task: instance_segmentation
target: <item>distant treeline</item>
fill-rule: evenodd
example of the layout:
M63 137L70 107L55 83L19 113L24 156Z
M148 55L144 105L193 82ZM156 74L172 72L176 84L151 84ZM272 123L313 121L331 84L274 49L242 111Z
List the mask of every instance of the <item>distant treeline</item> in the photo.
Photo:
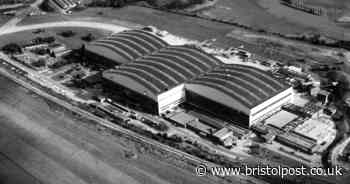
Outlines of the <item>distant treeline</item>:
M171 9L183 9L195 4L200 4L204 2L206 0L145 0L143 1L153 6L158 8ZM142 0L92 0L91 3L88 4L89 7L121 7L128 4L129 3L138 2Z
M204 3L206 1L204 0L147 0L147 2L154 6L161 8L172 9L183 9L188 7L192 5Z
M33 2L33 0L0 0L0 5L9 5L22 3L26 4L27 3Z
M280 34L279 35L279 36L291 39L293 39L301 41L305 41L311 43L315 45L320 45L325 46L338 48L342 48L350 51L350 41L344 40L334 40L328 41L323 37L319 34L314 34L310 36L300 35L302 36L287 36Z
M87 6L92 7L121 7L127 4L127 3L139 1L137 0L93 0L88 4L87 5Z

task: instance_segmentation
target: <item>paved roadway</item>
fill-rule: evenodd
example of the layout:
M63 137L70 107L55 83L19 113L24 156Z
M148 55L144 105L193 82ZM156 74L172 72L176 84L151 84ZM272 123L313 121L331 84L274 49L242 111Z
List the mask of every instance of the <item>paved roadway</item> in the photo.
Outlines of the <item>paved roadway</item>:
M99 22L95 22L91 21L90 22L84 21L61 21L57 22L53 22L36 24L19 26L14 25L9 27L4 27L0 28L0 36L2 35L14 33L22 31L32 30L39 29L47 28L62 27L83 27L96 29L97 28L103 30L114 32L118 32L126 30L128 30L128 28L121 26L113 24Z

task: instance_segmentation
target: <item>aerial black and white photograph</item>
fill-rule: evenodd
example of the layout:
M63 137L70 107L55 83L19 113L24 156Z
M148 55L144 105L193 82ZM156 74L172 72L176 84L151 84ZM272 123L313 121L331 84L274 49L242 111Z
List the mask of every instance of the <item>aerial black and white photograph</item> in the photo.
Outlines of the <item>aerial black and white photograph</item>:
M350 0L0 0L0 184L350 184Z

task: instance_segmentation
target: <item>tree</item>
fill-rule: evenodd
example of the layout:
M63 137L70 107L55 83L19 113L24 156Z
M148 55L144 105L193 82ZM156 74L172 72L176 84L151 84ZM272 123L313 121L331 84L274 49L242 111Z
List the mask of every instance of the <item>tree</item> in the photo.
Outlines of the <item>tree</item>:
M56 56L55 52L52 51L49 53L50 57L56 58Z
M15 43L10 43L2 47L2 51L6 54L20 54L22 53L22 49L21 46Z
M95 36L94 36L90 33L88 33L88 34L80 38L83 40L87 42L90 42L96 39Z
M45 59L41 59L43 58L39 59L35 62L34 62L31 64L35 67L39 67L37 68L42 67L46 65L46 63Z
M64 37L71 37L75 35L76 33L71 30L66 30L68 31L63 31L59 33L58 34Z
M349 81L348 81L346 76L343 73L335 71L329 71L331 72L327 72L326 76L330 83L331 82L337 82L338 84L334 86L332 86L333 93L335 100L342 100L347 91L347 90L349 87Z

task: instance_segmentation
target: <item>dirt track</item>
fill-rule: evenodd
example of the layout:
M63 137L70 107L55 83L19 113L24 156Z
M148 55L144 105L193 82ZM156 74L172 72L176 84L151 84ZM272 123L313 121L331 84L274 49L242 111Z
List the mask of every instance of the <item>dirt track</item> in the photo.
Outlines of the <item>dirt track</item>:
M13 171L0 170L0 176L9 177L14 176L8 173L18 172L22 174L24 178L30 178L26 184L36 183L39 181L43 183L70 183L75 184L98 183L108 184L117 183L136 184L140 183L159 184L182 183L212 183L217 182L207 178L199 178L189 171L180 169L169 164L155 159L146 155L139 155L137 159L130 160L124 157L125 151L131 143L118 142L107 135L102 135L86 126L81 122L74 121L67 115L59 112L40 98L33 96L24 89L18 86L4 78L0 76L0 153L6 157L0 164L11 161L19 167L5 167ZM19 182L9 180L8 184L17 183Z

